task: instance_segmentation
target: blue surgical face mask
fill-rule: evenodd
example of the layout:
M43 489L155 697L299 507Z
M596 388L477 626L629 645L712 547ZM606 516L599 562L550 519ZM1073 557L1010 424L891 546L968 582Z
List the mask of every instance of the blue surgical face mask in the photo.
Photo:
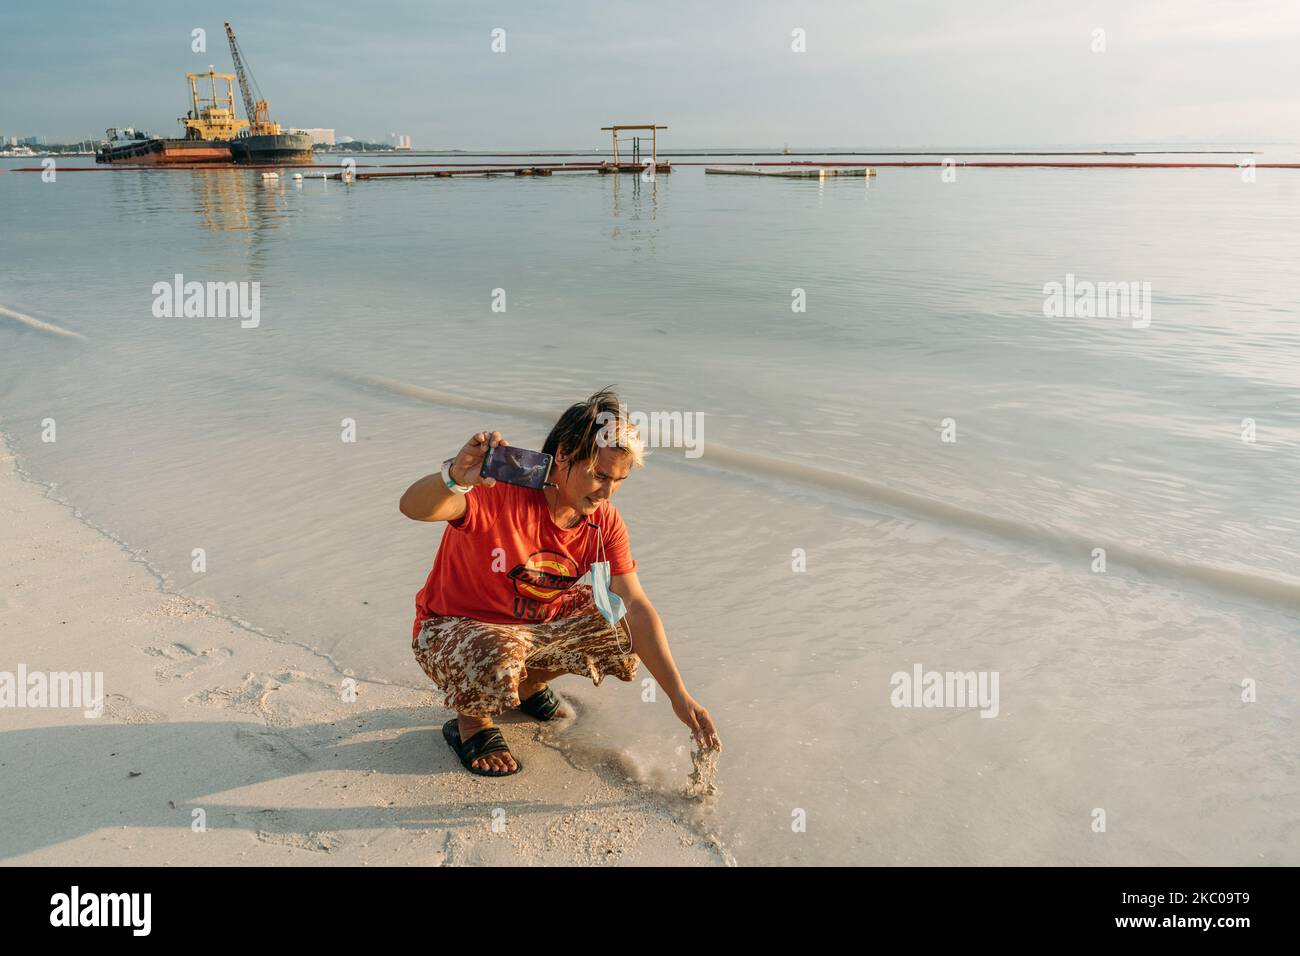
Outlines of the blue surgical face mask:
M598 556L601 560L592 563L590 567L593 601L601 615L607 620L615 632L620 653L631 653L631 646L627 652L622 651L621 634L617 624L626 616L626 607L621 597L609 588L612 576L609 562L605 558L603 544L603 533L599 525L591 525L598 530Z

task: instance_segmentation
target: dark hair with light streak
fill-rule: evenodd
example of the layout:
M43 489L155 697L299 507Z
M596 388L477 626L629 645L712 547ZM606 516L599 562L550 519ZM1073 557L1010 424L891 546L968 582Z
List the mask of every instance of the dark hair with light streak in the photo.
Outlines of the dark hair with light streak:
M613 447L631 457L636 468L643 465L644 443L635 426L629 421L613 386L609 386L591 395L587 400L570 406L560 417L551 430L542 448L543 452L556 457L561 451L570 458L569 471L574 463L583 463L589 472L594 470L595 457L602 446L598 436L611 425L617 439L607 447Z

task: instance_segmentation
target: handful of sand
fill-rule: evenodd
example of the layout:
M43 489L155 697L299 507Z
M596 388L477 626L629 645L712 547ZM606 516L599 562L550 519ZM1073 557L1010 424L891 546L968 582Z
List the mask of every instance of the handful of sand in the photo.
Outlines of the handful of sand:
M699 799L718 794L717 775L719 752L711 749L703 749L696 742L696 748L691 752L692 769L685 792L686 797Z

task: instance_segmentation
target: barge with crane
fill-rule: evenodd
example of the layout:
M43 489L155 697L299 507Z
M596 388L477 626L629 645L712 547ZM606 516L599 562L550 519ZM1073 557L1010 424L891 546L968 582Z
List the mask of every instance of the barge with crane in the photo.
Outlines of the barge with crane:
M233 162L244 164L308 164L313 162L313 143L309 134L284 131L279 123L271 121L268 104L244 62L231 24L225 21L224 25L248 120L246 127L229 143Z
M284 131L280 124L270 120L269 106L244 62L231 23L225 22L226 33L236 73L217 73L212 66L207 73L188 73L191 107L185 117L177 118L184 130L182 138L157 137L132 128L106 130L106 141L96 153L96 163L109 164L152 165L238 164L259 165L310 164L313 160L313 143L309 134ZM237 79L247 119L237 117L233 87Z

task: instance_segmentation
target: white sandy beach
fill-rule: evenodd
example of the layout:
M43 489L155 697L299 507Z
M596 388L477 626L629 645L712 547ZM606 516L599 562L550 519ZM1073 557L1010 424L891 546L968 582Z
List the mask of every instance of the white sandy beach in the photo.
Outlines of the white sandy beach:
M547 737L564 731L509 714L501 723L525 771L499 779L473 777L461 768L438 731L450 714L435 703L435 693L358 681L355 702L344 701L345 674L316 652L274 640L177 594L165 593L148 567L19 472L13 456L0 451L0 671L102 671L106 698L102 717L86 718L80 708L0 708L0 805L5 806L0 862L10 865L369 865L502 865L627 864L718 865L730 859L701 824L700 806L631 784L619 766L576 767ZM393 640L401 640L410 622L393 621ZM201 832L191 825L200 809L207 824ZM412 659L412 685L423 677Z

